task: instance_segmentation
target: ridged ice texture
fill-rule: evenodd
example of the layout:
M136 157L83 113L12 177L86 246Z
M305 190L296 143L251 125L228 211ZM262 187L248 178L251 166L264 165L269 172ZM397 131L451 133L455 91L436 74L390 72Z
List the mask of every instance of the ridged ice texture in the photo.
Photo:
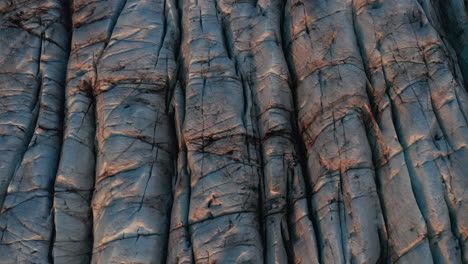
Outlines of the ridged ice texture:
M239 263L298 264L333 263L468 263L468 210L467 206L468 130L468 9L466 0L11 0L0 0L0 263L135 263L202 264Z

